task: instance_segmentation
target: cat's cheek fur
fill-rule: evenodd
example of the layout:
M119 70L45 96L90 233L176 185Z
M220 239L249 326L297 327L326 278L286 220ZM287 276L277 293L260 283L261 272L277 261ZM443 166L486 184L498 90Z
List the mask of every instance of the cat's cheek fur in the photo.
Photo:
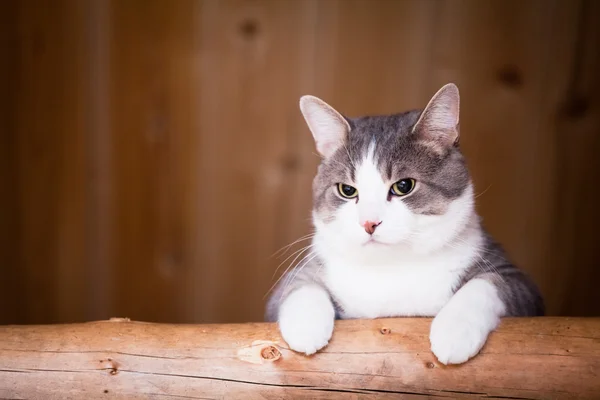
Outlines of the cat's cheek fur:
M496 287L491 283L483 279L474 279L463 286L442 309L433 320L430 333L431 350L442 364L458 364L463 363L476 355L484 345L490 332L496 328L505 312L504 304L498 295Z
M283 338L292 350L310 355L325 347L328 343L333 333L335 314L334 307L327 292L322 288L316 285L308 285L300 288L291 293L280 306L278 322Z

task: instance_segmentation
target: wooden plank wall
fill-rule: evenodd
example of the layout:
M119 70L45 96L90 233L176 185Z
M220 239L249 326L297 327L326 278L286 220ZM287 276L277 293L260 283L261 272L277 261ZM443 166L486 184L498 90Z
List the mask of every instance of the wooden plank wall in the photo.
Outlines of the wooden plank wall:
M489 230L503 243L517 263L532 274L542 288L552 315L600 315L600 304L596 227L600 220L595 194L599 171L600 113L598 106L598 78L600 46L599 9L595 0L435 0L425 1L357 0L256 1L72 0L14 0L1 2L0 125L0 323L41 323L103 319L115 315L160 322L224 322L261 320L265 295L281 260L271 254L310 231L310 186L317 162L312 141L296 106L300 94L317 94L348 115L392 112L423 106L442 83L456 81L462 92L461 139L478 189L477 205Z

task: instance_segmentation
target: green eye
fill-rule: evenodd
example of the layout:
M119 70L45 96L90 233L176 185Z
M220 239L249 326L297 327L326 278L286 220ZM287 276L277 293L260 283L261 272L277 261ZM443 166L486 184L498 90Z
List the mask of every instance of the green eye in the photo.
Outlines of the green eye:
M357 197L358 193L357 189L349 185L344 184L342 183L338 183L337 187L340 195L345 198L350 199Z
M407 178L396 182L392 185L390 189L390 193L397 196L404 196L410 193L414 189L415 185L415 180L411 178Z

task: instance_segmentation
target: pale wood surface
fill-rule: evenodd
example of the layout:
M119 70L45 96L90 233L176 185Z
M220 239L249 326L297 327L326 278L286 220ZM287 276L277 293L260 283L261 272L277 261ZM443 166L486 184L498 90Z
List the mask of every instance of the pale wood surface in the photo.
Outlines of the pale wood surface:
M440 398L598 399L600 395L600 319L560 318L505 319L478 356L464 365L447 367L439 364L429 350L428 333L431 319L421 318L338 321L333 339L326 350L310 358L288 351L274 324L171 325L136 322L121 319L70 325L6 326L0 328L0 399L186 398L218 399L223 398L401 398L405 399Z

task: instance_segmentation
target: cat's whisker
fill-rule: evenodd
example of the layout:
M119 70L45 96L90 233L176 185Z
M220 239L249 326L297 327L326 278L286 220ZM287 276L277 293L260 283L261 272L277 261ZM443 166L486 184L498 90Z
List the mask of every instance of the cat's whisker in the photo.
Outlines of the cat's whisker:
M294 264L294 263L302 254L303 253L314 246L314 244L310 244L310 245L305 246L291 254L283 261L277 266L272 277L272 280L281 266L287 261L295 255L296 257L291 261L290 266Z
M316 252L311 252L313 253L307 253L307 254L290 273L290 278L287 284L288 286L296 279L298 275L305 266L317 256Z
M291 247L300 242L311 239L315 236L315 232L302 236L293 242L289 244L284 246L273 254L272 253L271 258L274 257L278 256L279 253L283 253L281 255L283 256L289 249Z
M293 268L295 268L295 264L296 260L305 252L314 245L310 245L305 247L294 253L294 254L298 253L294 259L285 270L281 275L270 288L264 296L263 299L267 296L284 277L286 277L286 280L284 280L284 284L287 280L287 277L288 271L293 272ZM316 253L313 251L309 251L296 265L297 265L305 259L307 255L314 254ZM281 263L277 268L272 278L273 279L277 271L283 263ZM288 260L286 259L284 262Z
M292 243L291 243L287 245L283 248L279 250L275 254L271 255L270 259L271 258L280 258L286 255L286 254L290 249L292 247L295 245L308 240L312 240L313 239L312 235L311 237L309 237L298 239ZM281 254L277 254L277 253L280 253Z
M496 276L500 278L503 282L506 282L503 276L502 275L494 265L494 264L480 255L478 253L479 258L494 272Z
M476 199L484 194L491 188L492 184L489 184L487 188L480 193L474 196L473 199Z
M493 273L496 277L500 278L503 282L506 282L504 278L491 263L480 256L480 258L484 265L487 265L491 270L491 271L481 264L480 262L476 261L476 263L481 272L486 273Z
M507 262L506 258L505 257L500 255L496 252L488 250L484 247L482 246L477 246L477 251L492 255L500 258L503 262ZM460 242L469 245L471 245L463 239L459 237L457 237L453 239Z
M283 290L282 291L282 296L286 291L287 289L293 282L298 276L301 271L311 262L319 255L315 252L310 254L303 258L304 262L300 265L294 268L295 269L290 272L290 279L287 279Z
M317 278L323 267L323 264L321 263L319 263L319 267L315 272L313 275L313 278Z
M310 250L295 266L293 262L286 269L286 270L280 277L270 290L272 290L274 286L278 283L283 279L284 279L281 283L282 287L283 285L283 289L281 292L282 297L288 286L291 279L292 274L294 273L294 269L298 268L298 265L303 262L306 258L311 256L312 255L316 255L316 252Z

